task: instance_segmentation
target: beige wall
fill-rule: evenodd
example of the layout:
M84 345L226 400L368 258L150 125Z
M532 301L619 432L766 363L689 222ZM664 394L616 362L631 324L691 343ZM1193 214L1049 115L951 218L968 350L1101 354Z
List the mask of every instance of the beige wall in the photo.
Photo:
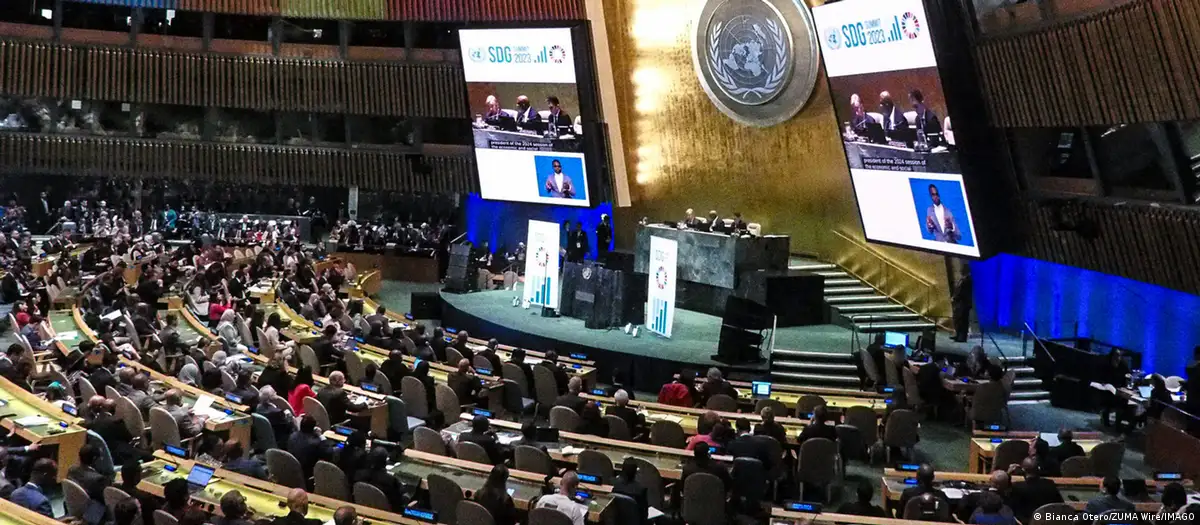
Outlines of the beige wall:
M690 50L691 26L704 0L614 0L603 2L608 41L633 207L617 209L620 243L629 245L637 219L646 216L653 221L680 218L689 206L699 214L715 208L725 216L740 210L749 221L762 223L765 232L791 234L792 252L813 254L844 265L878 287L895 294L922 312L949 315L943 257L865 244L824 74L806 107L797 116L782 124L764 129L741 126L720 113L704 93L694 72Z

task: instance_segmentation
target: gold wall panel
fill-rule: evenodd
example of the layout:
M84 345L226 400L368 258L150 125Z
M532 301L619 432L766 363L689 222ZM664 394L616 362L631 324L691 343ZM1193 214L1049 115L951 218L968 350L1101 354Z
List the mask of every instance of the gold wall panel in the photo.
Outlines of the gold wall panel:
M633 207L616 209L619 243L630 247L637 221L644 216L656 221L681 218L690 206L700 215L714 208L724 216L740 210L748 221L761 223L765 232L791 235L792 252L812 254L840 264L925 314L949 316L944 260L941 256L865 244L824 73L807 105L794 119L770 128L743 127L723 115L712 105L696 78L690 51L692 24L704 0L616 0L603 2L620 120L626 147L624 152Z

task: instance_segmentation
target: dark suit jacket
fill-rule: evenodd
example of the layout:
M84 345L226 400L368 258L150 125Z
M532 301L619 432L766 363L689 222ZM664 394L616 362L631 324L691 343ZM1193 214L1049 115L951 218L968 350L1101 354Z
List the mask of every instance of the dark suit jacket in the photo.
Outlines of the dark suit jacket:
M1060 464L1068 458L1080 456L1085 456L1086 454L1080 445L1074 442L1067 443L1063 443L1057 446L1051 448L1051 454Z
M298 431L293 433L287 444L286 451L295 456L304 471L306 477L311 477L316 462L322 459L322 441L318 436Z
M1045 504L1063 502L1063 498L1059 492L1056 485L1052 480L1044 478L1028 479L1013 484L1013 511L1015 516L1024 523L1027 523L1035 510Z
M430 341L430 345L438 362L446 362L446 353L445 349L450 345L442 338L435 338Z
M577 414L581 415L584 407L588 402L578 395L568 393L558 396L555 401L554 406L563 406L572 409Z
M477 398L477 394L482 387L479 379L471 375L463 374L456 371L449 374L447 378L447 384L456 394L461 404L471 404L475 402Z
M688 461L684 466L681 478L686 484L686 479L689 475L697 473L707 473L712 474L721 479L727 492L729 491L732 485L731 477L727 468L716 462L710 461L704 466L697 465L694 461Z
M504 459L504 455L498 442L495 436L489 433L481 434L473 432L467 432L459 435L459 441L474 443L481 446L487 453L490 461L493 465L501 463Z
M726 395L736 400L738 399L738 394L735 388L727 381L723 379L717 382L705 382L702 388L702 404L707 402L710 397L720 394Z
M786 430L779 422L773 422L769 425L761 422L755 429L754 433L757 435L764 435L774 438L782 444L788 443Z
M407 365L402 359L396 360L389 358L380 365L379 369L388 379L394 390L400 390L403 377L409 375L410 371Z
M837 443L837 438L836 427L825 424L819 425L807 425L798 437L798 442L802 444L805 440L816 438L825 438Z
M291 390L292 386L292 380L290 375L282 369L267 367L259 375L256 386L261 387L269 385L273 387L278 395L286 397Z
M82 486L91 499L102 502L104 489L110 485L112 480L108 477L100 473L90 466L76 465L69 469L67 478L72 480Z
M290 511L287 515L278 517L271 521L272 525L320 525L323 523L320 520L316 519L307 518L299 514L294 511Z
M762 463L766 471L770 471L773 467L782 458L772 458L770 451L760 440L761 439L748 433L737 437L725 447L725 453L737 457L745 457L757 459Z
M614 415L625 421L632 435L637 435L643 432L646 426L645 418L635 410L627 406L619 406L613 405L606 409L606 415Z
M640 510L639 516L643 517L642 523L646 522L644 518L647 514L649 506L648 499L648 489L635 480L627 481L620 476L612 482L612 492L618 494L622 494L633 498L637 503Z
M380 489L387 498L394 512L398 512L409 504L409 500L404 485L397 477L381 470L363 468L354 473L353 481L367 483Z
M498 494L494 496L489 492L477 492L473 500L488 510L494 521L495 525L513 525L517 523L517 514L514 503L511 497L506 494Z
M499 375L502 373L502 367L503 363L499 356L493 351L485 350L477 354L487 359L494 374Z
M319 391L316 398L324 405L329 415L331 423L337 424L349 418L347 412L357 412L365 409L364 405L351 403L350 399L344 390L340 387L336 388L327 386Z
M113 460L116 465L122 465L127 461L140 455L138 451L132 444L133 438L124 422L114 415L106 413L94 419L87 427L101 436L109 448Z
M555 378L558 394L561 395L566 393L569 380L567 373L560 367L547 361L543 361L536 366L544 366L550 369Z
M25 485L16 489L10 497L10 501L25 508L39 513L52 519L54 518L53 511L49 500L41 488L31 483Z
M463 358L467 359L467 361L473 363L474 357L474 351L469 348L466 343L459 344L457 342L451 346L455 347L454 348L462 354ZM457 366L458 363L449 363L453 366Z
M943 500L947 505L950 500L943 491L935 488L928 488L921 486L914 486L905 489L902 493L895 510L898 517L902 517L905 508L909 500L927 493L932 493L937 497Z

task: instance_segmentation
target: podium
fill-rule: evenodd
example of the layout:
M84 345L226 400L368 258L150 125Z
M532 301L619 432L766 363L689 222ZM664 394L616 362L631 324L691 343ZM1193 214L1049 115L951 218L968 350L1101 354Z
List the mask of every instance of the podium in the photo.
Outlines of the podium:
M623 272L609 269L594 263L578 263L566 262L563 268L559 312L562 315L583 320L587 329L604 329L623 325L624 299L622 292L626 276Z

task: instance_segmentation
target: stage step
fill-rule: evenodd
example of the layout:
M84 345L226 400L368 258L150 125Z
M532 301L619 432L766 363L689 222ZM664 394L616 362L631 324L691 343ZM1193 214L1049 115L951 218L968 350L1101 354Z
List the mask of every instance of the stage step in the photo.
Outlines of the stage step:
M836 295L843 295L869 293L874 292L874 289L868 286L847 286L829 287L828 284L824 290L825 297Z
M826 302L832 305L845 304L872 303L886 302L891 301L889 297L881 295L851 295L847 296L826 297ZM902 309L904 307L900 305Z
M916 333L929 329L936 328L934 323L922 321L911 321L907 322L888 322L870 323L862 325L858 325L860 331L865 332L879 332L886 331Z
M878 313L854 314L847 316L851 321L857 324L862 323L882 322L891 321L912 321L921 319L919 314L911 312L897 312L895 313Z
M1016 378L1014 381L1014 391L1021 387L1038 387L1042 386L1042 380L1037 378Z
M799 360L843 361L853 361L853 356L848 353L824 352L818 352L797 350L785 349L773 349L772 354L773 358L781 357L786 359Z
M771 374L773 378L779 378L799 382L799 384L821 386L833 384L842 385L855 385L859 384L859 380L857 376L834 375L779 371L773 370Z
M854 278L828 278L824 281L825 287L846 286L854 286L859 285L863 282Z
M1010 397L1012 400L1033 401L1048 401L1050 397L1050 392L1043 390L1027 390L1025 391L1013 391Z
M820 275L828 279L853 279L849 274L844 271L838 270L823 270L814 272L815 274ZM855 279L853 280L857 282L859 280Z
M902 304L892 303L885 304L854 304L832 305L840 314L859 313L866 313L902 311L907 310Z
M777 358L773 358L772 363L772 367L778 367L794 369L798 368L802 369L833 373L840 372L844 373L849 372L857 378L857 368L855 364L812 362L807 362L787 360L782 360Z
M809 263L807 264L801 264L789 265L789 270L817 272L829 271L839 269L836 265L825 263Z

